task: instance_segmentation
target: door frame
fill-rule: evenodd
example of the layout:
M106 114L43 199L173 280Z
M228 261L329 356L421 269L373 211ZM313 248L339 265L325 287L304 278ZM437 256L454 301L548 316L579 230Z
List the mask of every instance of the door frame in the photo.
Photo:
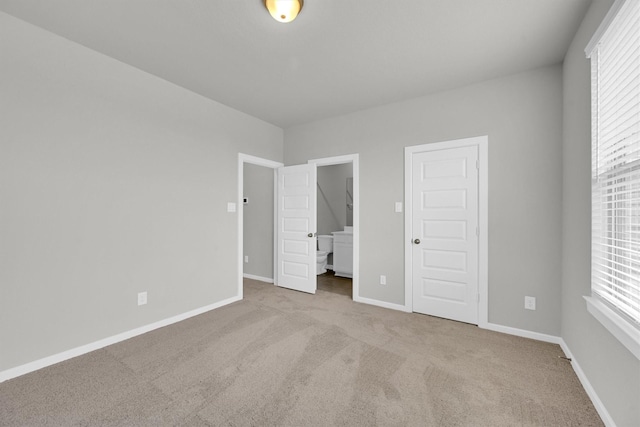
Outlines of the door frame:
M241 153L238 153L238 175L237 214L237 231L238 239L237 246L238 250L237 255L237 273L238 277L237 294L240 299L243 299L243 265L244 249L243 245L244 225L244 217L243 212L244 206L243 202L244 192L244 164L247 163L273 169L274 183L274 202L277 195L277 168L284 166L284 164L279 162ZM274 284L276 277L277 243L275 236L272 238L274 247L273 254L273 266ZM277 226L277 207L274 203L274 234Z
M404 247L405 253L405 307L407 311L413 312L413 279L412 240L413 232L412 225L413 203L412 197L413 155L424 152L472 146L478 147L478 200L479 204L478 219L479 232L478 249L478 293L479 297L478 306L478 326L486 328L488 324L488 136L474 137L405 147L405 243Z
M317 167L352 163L353 173L353 264L352 293L353 301L358 302L366 302L360 297L359 288L359 269L360 251L359 244L360 226L359 215L360 211L359 206L360 197L359 192L359 154L351 154L310 160L306 163L314 163Z

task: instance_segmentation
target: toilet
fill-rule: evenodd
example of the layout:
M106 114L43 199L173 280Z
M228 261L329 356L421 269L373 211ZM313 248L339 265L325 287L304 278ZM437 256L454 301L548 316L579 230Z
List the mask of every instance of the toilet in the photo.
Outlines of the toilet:
M327 261L328 255L333 252L333 235L318 235L317 239L318 241L318 248L316 254L317 268L316 270L318 275L326 273Z

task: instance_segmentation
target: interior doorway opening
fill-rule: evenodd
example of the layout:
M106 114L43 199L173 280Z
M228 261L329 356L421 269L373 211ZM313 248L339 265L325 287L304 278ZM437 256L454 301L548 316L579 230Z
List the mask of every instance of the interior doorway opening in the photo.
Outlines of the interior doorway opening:
M326 271L317 276L317 289L334 293L346 295L355 301L359 300L359 158L357 154L310 160L308 163L317 165L317 220L318 250L323 252L322 240L330 240L333 250L327 256Z
M243 298L243 281L244 277L268 283L274 283L275 271L275 210L274 206L276 170L284 165L282 163L240 153L238 159L238 194L237 198L238 226L238 286L237 290L239 297Z
M319 290L347 296L353 298L352 288L353 266L353 162L318 166L317 171L317 288Z
M238 160L238 194L237 199L238 211L238 247L237 260L238 282L238 297L243 298L243 281L245 277L279 285L279 259L278 244L280 240L279 236L278 219L279 212L278 205L281 201L278 194L279 182L279 173L291 168L285 168L282 163L240 153ZM348 183L345 176L344 191L344 213L349 219L351 229L345 230L346 224L342 226L342 233L351 234L351 246L347 252L350 258L350 269L338 271L342 274L336 276L335 271L337 267L334 256L329 260L332 274L326 276L327 279L350 281L350 287L345 286L344 282L340 285L341 292L346 294L349 290L350 297L355 301L360 301L359 292L359 158L357 154L310 160L306 163L314 168L345 164L350 166L351 176ZM263 252L270 253L272 266L270 273L255 273L252 268L245 268L252 263L252 256L245 253L250 244L265 247L264 232L260 239L261 243L255 242L251 239L258 236L252 230L253 225L245 224L245 212L249 215L249 209L256 209L256 199L252 197L245 197L245 192L251 184L253 178L244 170L261 170L271 175L273 188L273 214L271 224L267 233L271 235L271 240L266 243L272 250ZM264 256L253 260L262 263L263 271L269 271L264 269L265 260ZM335 290L335 284L328 283L326 288ZM314 218L312 227L316 230L316 222ZM314 275L314 294L317 276ZM350 202L347 202L347 191L349 192ZM316 237L311 232L310 237Z

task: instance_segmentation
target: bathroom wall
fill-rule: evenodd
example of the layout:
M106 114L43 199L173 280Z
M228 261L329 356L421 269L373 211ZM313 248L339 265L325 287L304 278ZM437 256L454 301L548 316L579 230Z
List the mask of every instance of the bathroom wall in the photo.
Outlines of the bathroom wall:
M404 304L404 213L394 213L394 202L404 201L404 147L488 134L489 164L489 321L496 324L558 336L560 332L560 311L562 166L562 70L560 65L537 69L456 89L285 129L285 163L289 165L303 163L310 159L360 153L360 296L390 303ZM524 295L537 297L537 311L524 310ZM379 275L387 275L387 285L379 285Z
M346 205L347 201L346 186L346 179L353 176L353 167L351 163L318 167L317 174L318 189L317 194L317 233L320 235L332 234L330 232L343 230L347 223L347 218Z
M0 324L0 372L237 296L237 213L227 213L227 203L237 200L237 159L240 152L282 162L282 130L0 12ZM148 305L137 306L137 292L148 291Z
M274 170L271 168L245 163L243 168L244 176L244 196L248 198L248 204L243 204L243 219L244 223L243 242L244 255L248 257L249 262L243 262L243 273L266 279L273 279L274 217Z

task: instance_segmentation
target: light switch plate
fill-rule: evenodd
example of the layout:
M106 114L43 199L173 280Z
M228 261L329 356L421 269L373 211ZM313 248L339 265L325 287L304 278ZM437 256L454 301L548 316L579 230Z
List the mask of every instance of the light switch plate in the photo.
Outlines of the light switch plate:
M142 292L138 293L138 306L147 304L147 292Z
M401 213L403 209L402 204L402 202L395 202L395 212L397 213Z
M228 202L227 207L227 212L236 212L236 203L232 202Z

